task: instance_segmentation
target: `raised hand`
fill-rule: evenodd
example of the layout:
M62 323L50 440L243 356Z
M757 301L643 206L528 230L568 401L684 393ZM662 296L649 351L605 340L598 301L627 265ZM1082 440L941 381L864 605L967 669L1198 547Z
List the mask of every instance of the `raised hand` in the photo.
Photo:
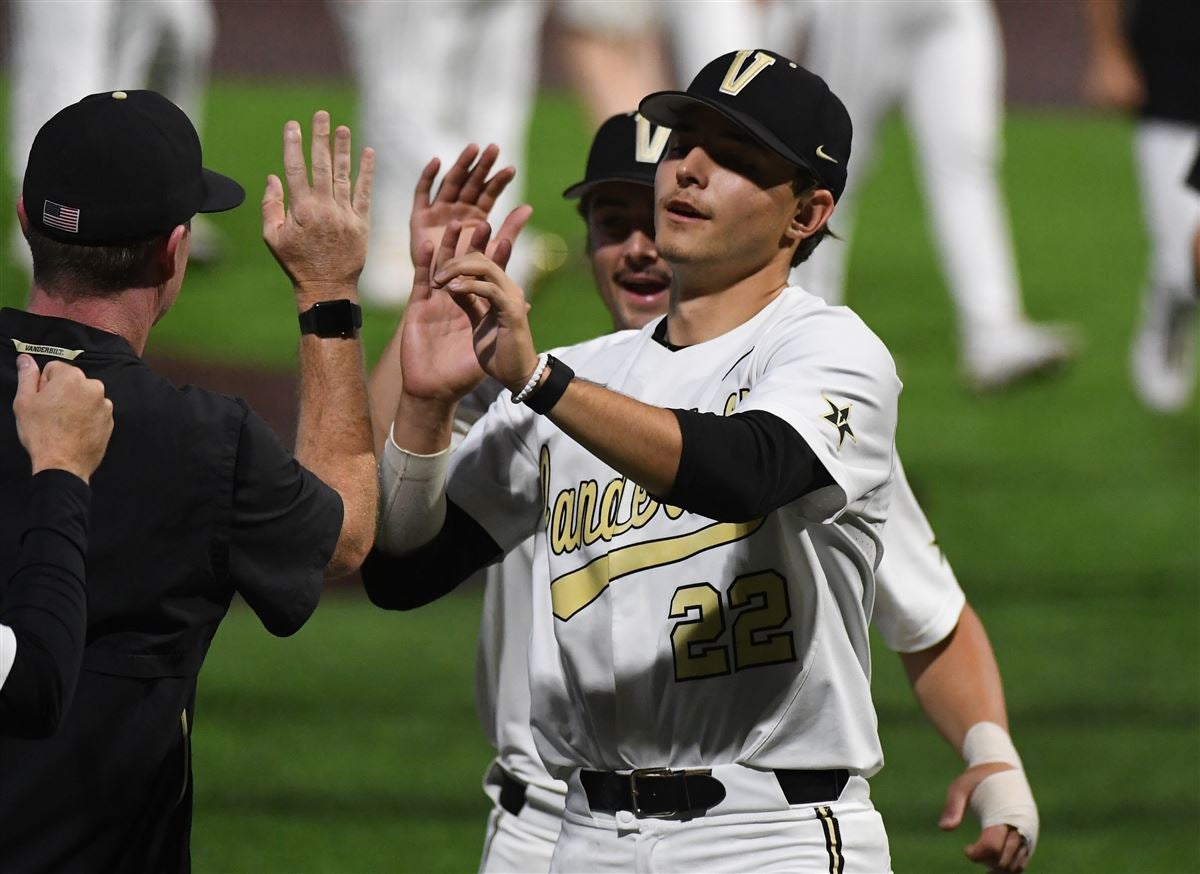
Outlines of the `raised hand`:
M491 231L487 222L478 224L467 234L457 221L451 221L436 251L431 241L425 242L416 259L414 285L402 326L401 360L404 393L427 400L455 402L475 388L485 375L476 358L473 343L473 327L466 313L445 290L434 288L431 279L436 264L450 261L465 235L467 251L479 253L488 245ZM505 241L500 247L506 258L511 245Z
M433 243L435 250L439 247L446 228L453 221L469 231L487 219L497 199L512 181L516 172L513 167L506 167L488 177L499 155L499 148L492 143L481 152L474 143L464 148L439 185L436 194L431 197L434 181L440 168L440 161L436 157L426 165L416 185L410 219L410 245L414 266L425 241ZM461 239L465 245L469 235Z
M301 305L323 300L357 296L357 280L366 260L374 153L370 148L362 150L358 176L352 187L351 133L348 127L338 126L330 152L330 116L322 109L313 115L313 139L311 148L312 178L311 185L302 149L302 133L298 121L288 121L283 130L283 152L288 205L285 210L283 185L278 176L269 175L262 202L263 234L265 242L305 302Z
M98 380L88 378L77 368L59 361L50 361L41 372L32 356L22 354L17 357L18 382L13 404L18 438L29 454L34 475L42 470L57 469L69 471L87 482L103 458L113 427L113 404L106 398L103 384Z
M486 373L514 392L522 388L538 363L528 320L529 305L522 290L505 273L501 262L506 262L510 249L503 243L495 253L502 256L499 262L480 251L473 251L440 263L434 268L433 288L444 288L467 316L472 327L472 343L478 363Z

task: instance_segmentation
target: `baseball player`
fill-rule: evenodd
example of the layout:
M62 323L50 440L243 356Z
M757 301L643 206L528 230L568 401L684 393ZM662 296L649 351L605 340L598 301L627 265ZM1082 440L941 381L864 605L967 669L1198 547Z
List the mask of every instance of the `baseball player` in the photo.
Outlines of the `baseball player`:
M1187 171L1200 146L1200 8L1191 3L1121 3L1117 0L1091 0L1087 6L1092 55L1086 79L1087 94L1094 102L1138 113L1134 151L1151 256L1142 294L1140 323L1133 339L1130 356L1132 382L1139 399L1151 410L1168 414L1186 408L1195 384L1195 322L1200 281L1189 262L1189 245L1200 224L1200 194L1186 186Z
M641 114L674 130L656 177L656 245L673 269L669 316L648 326L562 350L563 359L534 354L522 291L481 251L487 235L473 232L470 253L453 258L458 229L452 224L437 254L423 247L402 349L405 383L384 461L385 506L394 508L364 577L373 588L454 582L534 536L530 679L533 740L548 771L568 783L565 814L551 867L559 870L834 868L847 871L888 871L887 840L865 781L882 763L870 699L866 623L874 597L873 575L891 491L898 378L886 349L854 315L786 285L788 269L815 249L844 185L850 150L850 118L822 80L779 55L747 49L706 65L686 92L661 92L643 100ZM446 464L454 405L478 380L479 367L508 388ZM460 350L469 342L477 355L473 368ZM575 367L598 382L574 378Z
M890 647L900 652L928 715L957 750L970 727L982 722L1005 723L1000 677L985 633L944 560L900 470L885 537L884 560L879 571L874 621ZM526 541L499 565L488 568L477 664L477 704L486 734L500 754L485 777L485 787L494 802L485 840L481 871L548 871L561 819L566 785L550 777L539 760L529 728L528 634L532 593L529 589L531 541ZM598 290L618 330L637 329L666 313L670 268L654 248L653 197L654 170L669 133L631 112L609 118L592 141L585 180L567 189L563 196L581 199L580 211L588 226L588 249ZM438 236L452 209L460 219L477 222L487 217L476 198L491 167L490 154L469 169L475 151L468 148L448 174L432 206L428 196L432 179L427 171L414 205L413 238L432 236L422 225L433 224ZM399 349L394 346L384 355L371 380L373 405L394 410L400 392ZM454 432L463 434L503 389L489 378L458 405ZM994 784L1010 780L1014 787L1007 793L1025 813L1022 821L1036 835L1036 808L1022 774L991 778L978 797L990 799ZM968 851L973 859L998 864L1010 829L995 825ZM953 794L946 822L956 826L970 790L960 783ZM977 691L966 702L953 695L948 679ZM983 822L1001 822L1004 815L994 808L977 810ZM377 441L381 446L391 422L377 422ZM1006 870L1019 870L1015 851ZM466 202L454 203L461 190Z
M405 197L419 177L427 154L450 155L457 144L487 135L499 143L504 155L524 157L527 127L536 91L539 36L546 9L545 0L490 0L486 2L411 3L329 0L348 46L348 58L359 87L361 128L380 152L391 156L376 178L376 211L372 224L370 254L359 285L365 299L381 305L402 306L412 285ZM532 267L528 253L520 246L512 266L522 278ZM518 203L519 192L510 189L501 202L501 209L509 210Z
M909 0L897 3L850 3L831 0L772 3L769 14L772 44L782 48L788 43L788 25L798 23L806 44L805 62L844 99L854 123L857 169L840 204L836 230L849 241L858 185L870 164L878 131L888 112L899 106L911 131L930 217L948 288L957 310L962 369L967 382L977 390L997 390L1025 377L1059 366L1075 354L1070 332L1060 326L1031 323L1024 311L1003 194L996 177L1001 141L1003 54L994 11L986 0L945 3L938 0ZM848 245L825 246L793 274L793 281L834 304L843 301Z

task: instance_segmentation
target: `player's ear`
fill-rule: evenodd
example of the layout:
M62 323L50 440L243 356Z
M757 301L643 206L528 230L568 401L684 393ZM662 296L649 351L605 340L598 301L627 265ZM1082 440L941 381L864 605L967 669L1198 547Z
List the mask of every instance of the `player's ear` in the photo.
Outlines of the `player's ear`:
M18 195L16 206L16 210L21 231L24 236L28 238L28 218L26 213L22 195Z
M818 188L800 196L785 235L791 241L798 241L811 237L826 226L834 211L835 204L832 194L828 189Z

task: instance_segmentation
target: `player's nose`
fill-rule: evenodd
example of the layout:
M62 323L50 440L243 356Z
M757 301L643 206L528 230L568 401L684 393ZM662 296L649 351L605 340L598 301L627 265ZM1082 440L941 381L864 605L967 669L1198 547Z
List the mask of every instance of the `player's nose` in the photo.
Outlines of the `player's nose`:
M709 162L708 156L700 146L694 146L677 161L675 171L676 181L680 188L692 185L703 187L707 184L707 170Z
M649 234L642 230L636 229L630 233L625 242L624 249L624 255L630 263L639 266L643 266L658 259L658 253L653 235Z

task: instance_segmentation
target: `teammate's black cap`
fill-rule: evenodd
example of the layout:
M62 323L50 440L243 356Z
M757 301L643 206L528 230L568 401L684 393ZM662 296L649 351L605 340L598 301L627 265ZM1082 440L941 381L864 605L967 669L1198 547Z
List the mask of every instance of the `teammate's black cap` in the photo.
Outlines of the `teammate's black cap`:
M238 206L244 199L244 189L234 180L204 168L198 134L184 112L160 94L144 89L93 94L61 110L40 129L31 149L23 183L24 209L33 228L58 241L87 245L120 245L151 238L187 221L198 212L219 212Z
M597 184L607 182L626 182L653 186L657 163L663 151L670 132L667 128L654 125L634 111L613 116L604 122L596 133L589 152L584 179L563 191L563 198L572 199L582 197Z
M685 91L667 91L650 94L642 100L638 111L649 120L668 126L678 125L682 112L695 105L710 107L741 126L769 148L791 162L809 170L838 199L844 189L850 153L852 128L847 108L820 77L780 55L762 49L731 52L705 65Z

